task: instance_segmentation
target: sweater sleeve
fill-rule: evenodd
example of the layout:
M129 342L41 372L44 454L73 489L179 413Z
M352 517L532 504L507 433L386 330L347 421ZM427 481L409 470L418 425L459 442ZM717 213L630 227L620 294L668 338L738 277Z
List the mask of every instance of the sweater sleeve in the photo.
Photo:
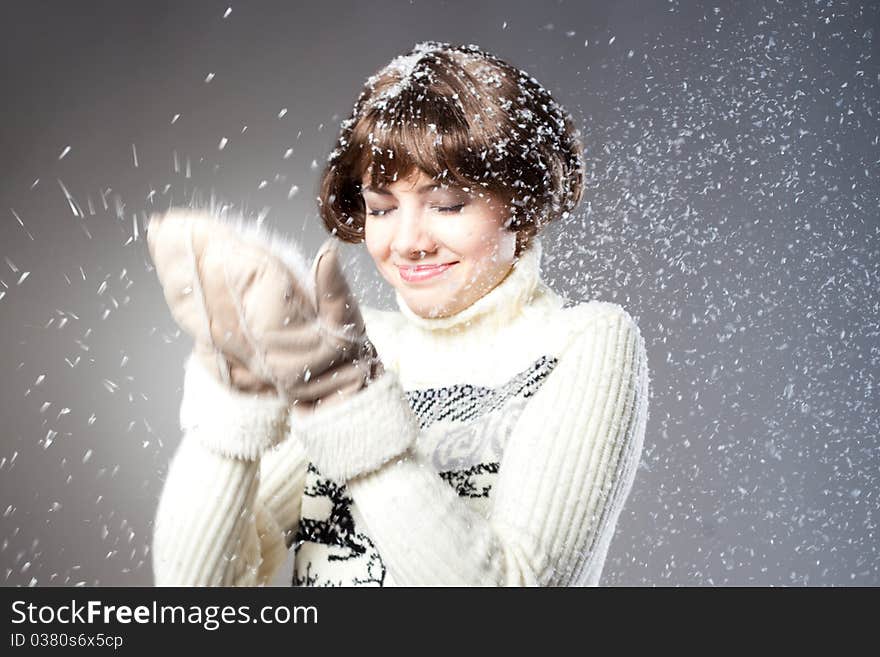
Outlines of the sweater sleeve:
M186 361L183 396L180 409L180 425L184 435L170 465L155 516L152 557L156 586L259 586L268 584L284 562L298 521L306 463L301 443L287 433L288 403L283 399L239 393L212 379L192 356Z
M412 446L415 439L414 420L401 412L402 389L392 375L375 393L382 399L358 399L332 421L329 409L322 409L323 419L309 418L305 425L305 444L317 466L351 476L347 485L394 580L403 585L456 585L473 586L597 584L616 521L632 486L646 428L649 384L645 343L635 322L620 305L602 303L576 307L577 326L560 356L558 365L523 410L502 458L488 517L467 505ZM353 447L363 435L377 441L369 458L352 461L359 448L347 451L338 443L347 440ZM329 449L320 441L335 431L336 441Z

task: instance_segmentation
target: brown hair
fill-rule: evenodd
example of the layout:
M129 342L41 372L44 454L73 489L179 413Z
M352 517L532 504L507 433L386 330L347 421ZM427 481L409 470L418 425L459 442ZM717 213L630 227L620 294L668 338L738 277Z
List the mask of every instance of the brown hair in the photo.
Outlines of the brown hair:
M367 80L349 118L341 123L341 132L320 179L318 203L321 216L329 231L344 241L354 243L363 241L365 206L360 193L363 176L369 172L371 186L386 186L418 169L434 179L455 185L485 190L504 203L510 213L509 229L517 232L517 256L536 233L551 220L567 216L579 204L585 187L582 136L567 113L533 77L475 46L428 41L417 44L409 53L397 57Z

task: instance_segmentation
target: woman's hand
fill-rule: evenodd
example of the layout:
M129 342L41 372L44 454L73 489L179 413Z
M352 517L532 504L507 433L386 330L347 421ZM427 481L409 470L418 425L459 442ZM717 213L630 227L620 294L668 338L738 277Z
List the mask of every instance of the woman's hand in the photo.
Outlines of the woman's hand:
M283 396L299 409L311 409L357 392L384 370L367 336L361 313L340 268L332 238L323 244L310 268L293 244L254 225L218 219L204 212L175 208L164 214L152 216L147 229L148 246L170 310L179 326L195 339L194 354L213 376L236 390L255 394Z

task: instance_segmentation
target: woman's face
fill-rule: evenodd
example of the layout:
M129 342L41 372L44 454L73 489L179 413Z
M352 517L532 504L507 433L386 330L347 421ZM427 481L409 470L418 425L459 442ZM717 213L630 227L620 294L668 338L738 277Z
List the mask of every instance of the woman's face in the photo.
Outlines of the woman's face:
M404 179L400 179L384 189L371 189L366 175L361 184L366 209L365 240L367 248L383 278L396 289L413 312L422 317L445 317L465 309L500 283L512 267L516 243L515 233L503 227L509 216L503 204L483 190L444 186L419 170Z

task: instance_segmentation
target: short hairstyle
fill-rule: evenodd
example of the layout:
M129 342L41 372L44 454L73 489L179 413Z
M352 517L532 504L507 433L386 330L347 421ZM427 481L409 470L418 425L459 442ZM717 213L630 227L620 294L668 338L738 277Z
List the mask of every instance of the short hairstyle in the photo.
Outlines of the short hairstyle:
M361 193L361 180L369 173L370 186L386 186L418 169L437 181L478 191L482 188L504 203L509 214L508 229L517 232L517 255L548 222L567 215L580 203L584 188L584 166L581 134L569 115L533 77L473 45L453 45L435 41L420 42L408 53L395 58L377 73L368 78L348 118L342 122L340 135L320 178L318 202L320 214L329 231L345 242L358 243L364 240L365 207Z

